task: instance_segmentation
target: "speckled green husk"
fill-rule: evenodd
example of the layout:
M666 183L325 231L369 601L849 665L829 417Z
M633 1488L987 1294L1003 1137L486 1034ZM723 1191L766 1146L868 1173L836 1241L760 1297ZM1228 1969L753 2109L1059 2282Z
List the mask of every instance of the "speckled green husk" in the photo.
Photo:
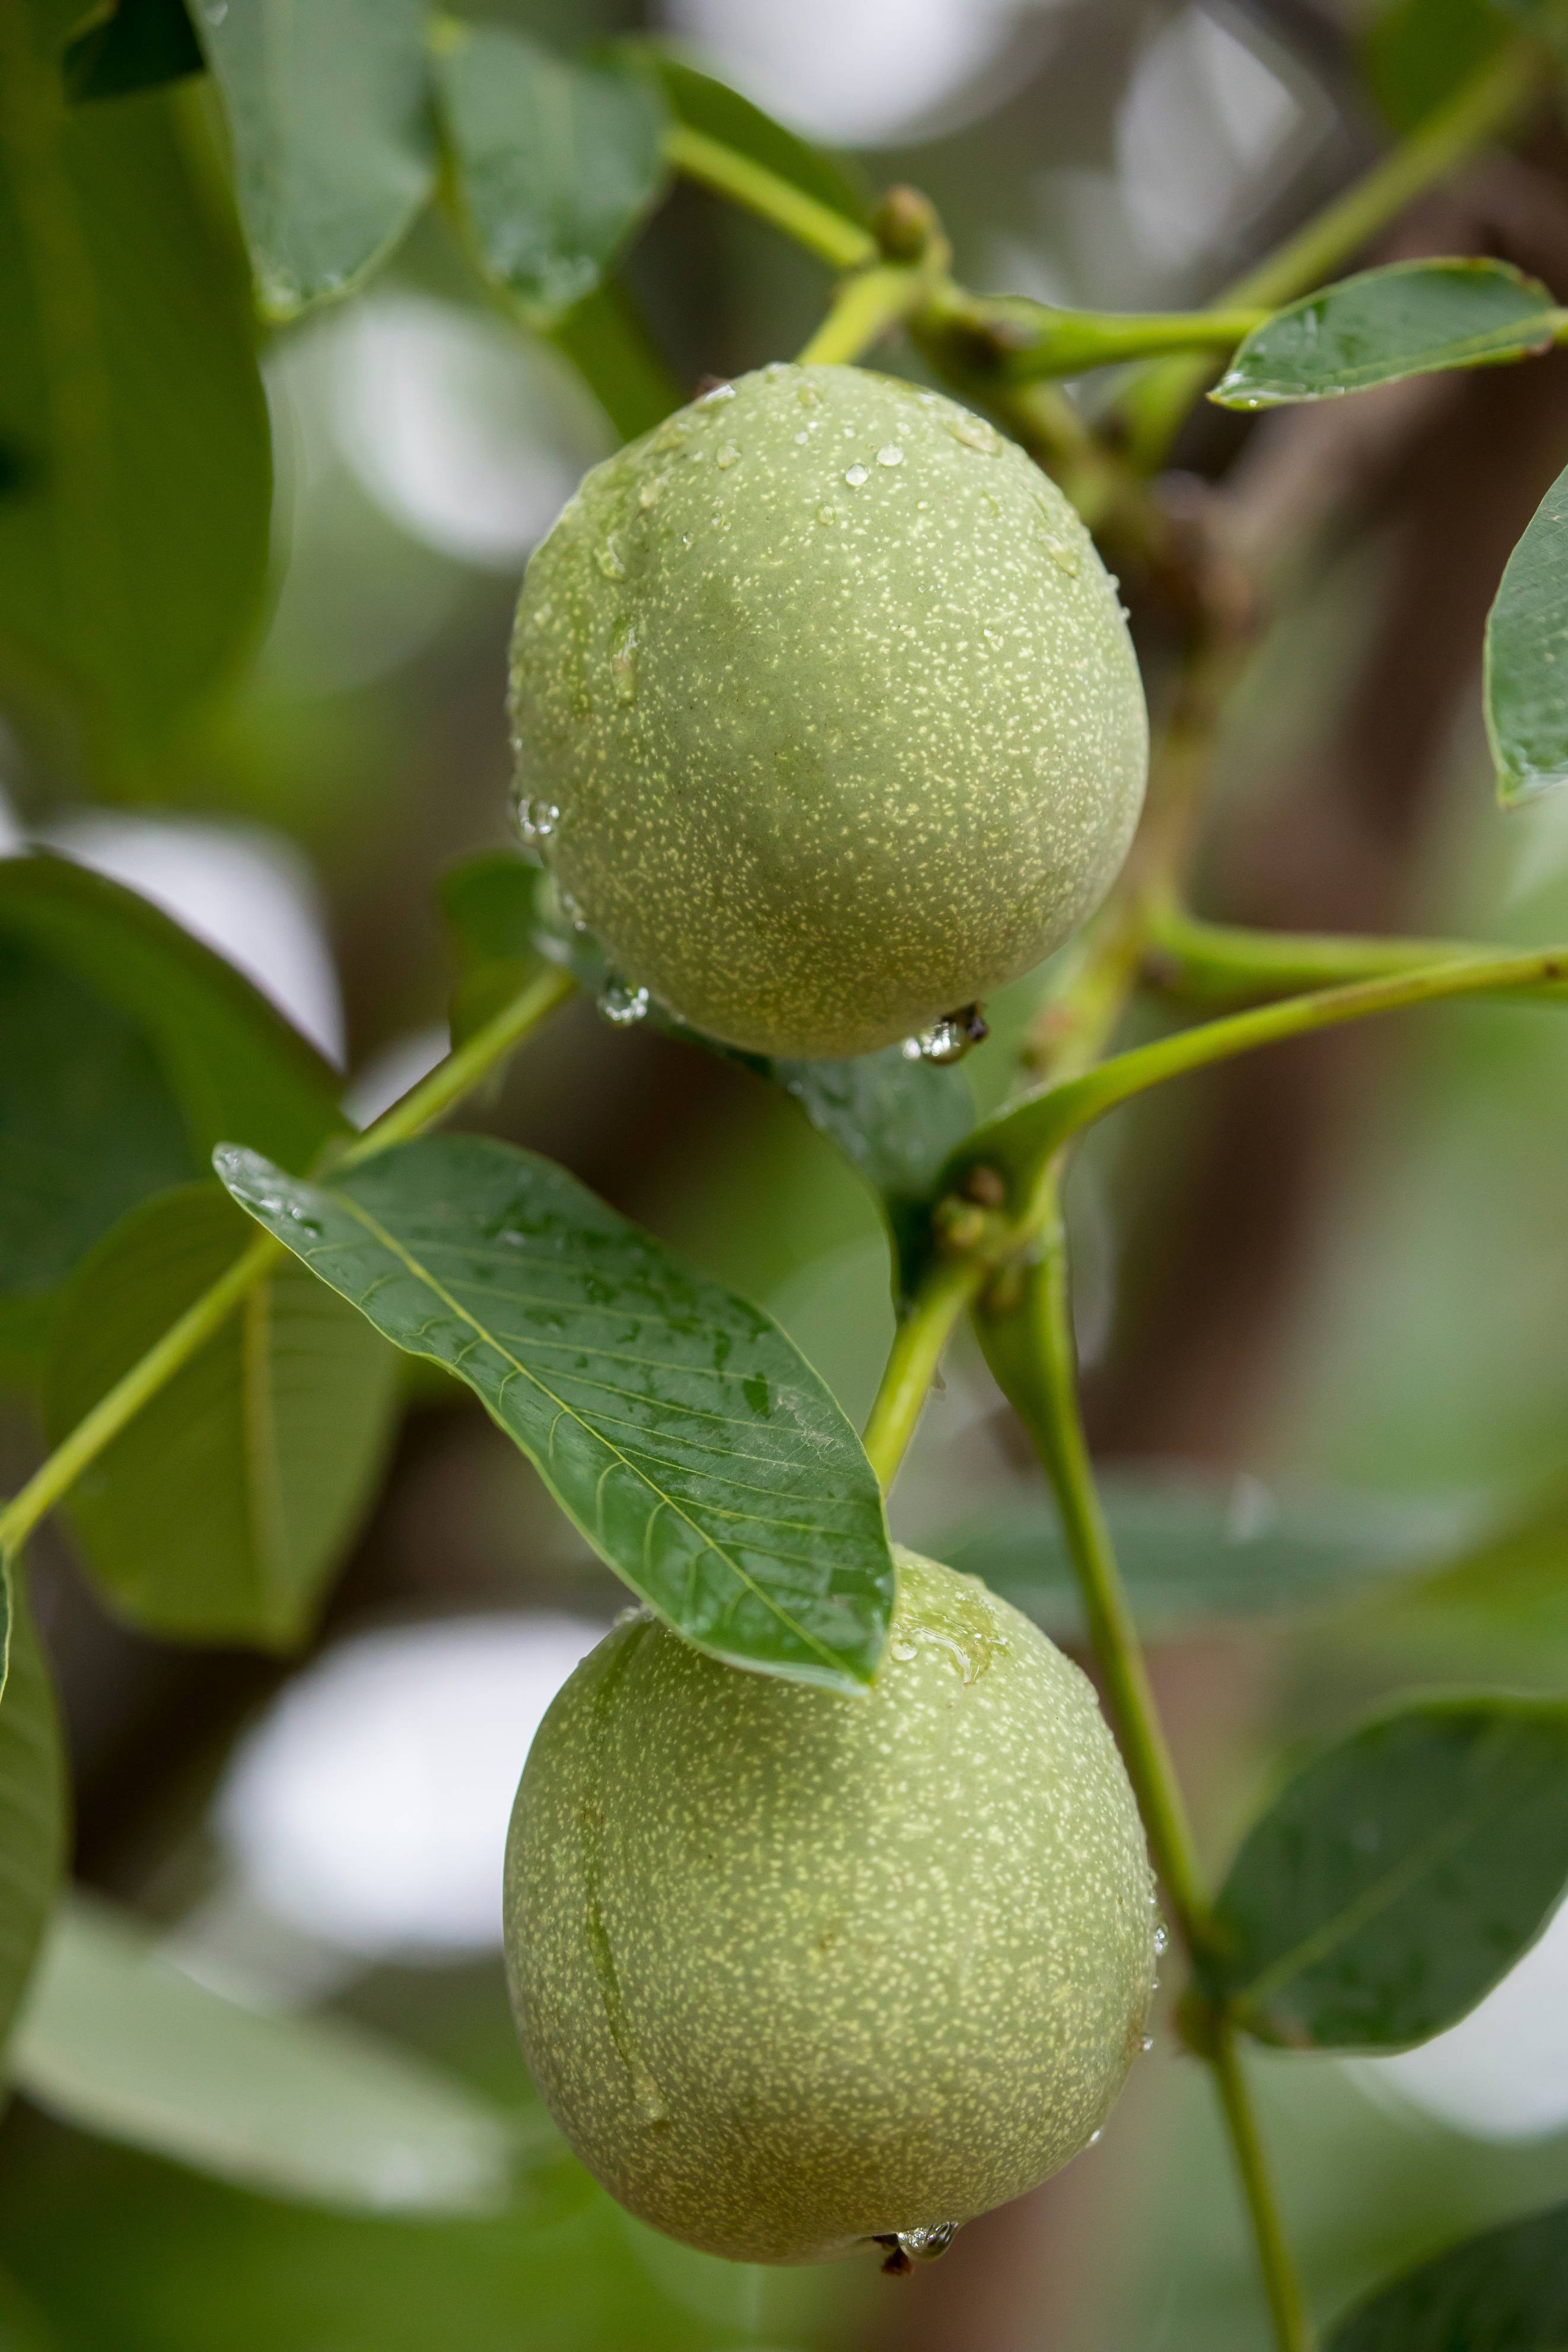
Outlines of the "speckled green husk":
M1084 2147L1111 2107L1145 2028L1155 1961L1152 1884L1134 1796L1088 1681L1034 1626L974 1580L899 1549L897 1602L888 1648L871 1694L859 1699L745 1672L705 1657L647 1615L622 1622L577 1670L548 1713L527 1761L509 1835L505 1895L508 1964L522 2048L552 2113L582 2162L634 2213L689 2244L738 2260L780 2263L832 2258L873 2237L963 2221L1031 2189Z
M1020 450L946 397L859 369L776 364L704 398L592 471L528 565L512 646L512 703L519 802L549 812L548 861L622 971L696 1027L741 1048L808 1057L859 1055L908 1035L1017 977L1062 941L1096 907L1126 855L1145 787L1148 729L1139 675L1112 583L1070 505Z

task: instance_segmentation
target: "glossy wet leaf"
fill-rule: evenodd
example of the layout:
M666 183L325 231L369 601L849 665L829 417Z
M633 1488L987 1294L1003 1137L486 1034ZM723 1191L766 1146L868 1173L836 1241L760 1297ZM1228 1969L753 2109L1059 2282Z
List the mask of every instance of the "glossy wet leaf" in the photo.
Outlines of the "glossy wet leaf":
M413 0L228 0L198 10L197 29L225 100L234 149L237 189L261 310L281 321L352 289L392 252L432 190L435 161L428 118L424 8Z
M677 1631L716 1657L798 1679L846 1687L872 1676L892 1602L892 1566L877 1485L857 1438L822 1382L768 1317L678 1261L552 1163L488 1139L434 1138L382 1152L325 1185L290 1181L253 1153L223 1149L214 1161L236 1200L400 1347L434 1359L462 1377L536 1465L559 1502L607 1563Z
M59 1912L13 2042L15 2078L34 2102L78 2128L159 2153L217 2178L271 2195L343 2209L413 2215L495 2211L507 2202L517 2162L555 2154L554 2135L524 2144L507 2115L439 2070L344 2020L254 2011L182 1974L140 1923L99 1900L78 1895Z
M1498 2228L1446 2251L1367 2297L1331 2330L1325 2352L1562 2352L1568 2340L1568 2206L1560 2206Z
M270 443L242 253L228 214L178 123L175 95L159 92L68 109L57 70L26 44L22 9L10 5L0 26L0 74L7 91L0 130L0 313L5 319L5 364L0 369L0 661L16 709L33 723L81 739L90 762L110 772L143 761L189 709L224 680L259 630L269 554Z
M1417 1702L1373 1721L1313 1758L1284 1785L1246 1839L1218 1898L1216 1980L1246 2029L1264 2040L1303 2047L1371 2051L1404 2048L1429 2039L1471 2010L1539 1936L1568 1887L1568 1703L1487 1696Z
M1568 476L1567 470L1553 482L1511 555L1486 625L1484 686L1486 722L1497 773L1499 798L1505 806L1537 796L1568 781Z
M75 103L111 99L158 87L204 70L205 60L191 25L184 0L120 0L108 16L91 23L68 45L62 62L67 96Z
M399 1358L365 1319L287 1256L78 1478L64 1507L78 1548L110 1606L142 1628L174 1639L289 1645L310 1626L335 1569L373 1496L393 1427ZM47 1437L56 1444L254 1240L254 1228L211 1180L150 1201L113 1231L79 1268L57 1323L44 1399Z
M1504 363L1549 349L1565 318L1546 289L1504 263L1484 258L1397 263L1345 278L1276 313L1244 340L1210 398L1222 405L1244 410L1324 399L1426 373Z
M551 320L598 289L615 256L657 198L665 177L660 145L665 112L655 82L619 59L571 62L505 26L461 26L452 22L436 43L433 68L459 212L468 242L485 275L540 324Z
M621 53L635 59L656 81L675 120L758 163L832 210L862 226L868 221L871 207L865 185L854 169L794 133L727 84L689 63L677 48L655 38L640 38L620 44Z
M31 1311L41 1333L44 1307L88 1250L135 1202L205 1172L214 1142L237 1134L290 1165L307 1165L329 1137L346 1130L335 1106L336 1074L243 976L138 895L57 856L0 859L0 1299Z
M5 1670L0 1694L0 2047L4 2046L31 1976L66 1865L67 1792L59 1722L53 1692L17 1567L0 1563L0 1634L4 1637Z
M1101 1496L1123 1575L1140 1628L1152 1638L1167 1637L1215 1622L1283 1616L1401 1591L1453 1543L1462 1525L1450 1509L1337 1493L1276 1496L1253 1477L1213 1478L1153 1472L1110 1473L1101 1480ZM1045 1493L978 1516L932 1538L933 1549L954 1568L977 1575L1055 1633L1082 1634L1082 1605L1058 1516Z

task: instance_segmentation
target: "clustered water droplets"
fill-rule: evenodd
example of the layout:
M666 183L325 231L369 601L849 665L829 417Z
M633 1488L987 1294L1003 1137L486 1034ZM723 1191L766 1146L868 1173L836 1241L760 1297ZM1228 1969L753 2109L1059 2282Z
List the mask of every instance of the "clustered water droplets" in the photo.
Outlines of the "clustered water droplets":
M924 1031L904 1040L902 1050L905 1059L946 1066L959 1062L988 1034L988 1029L977 1005L972 1005L941 1018Z
M603 1019L612 1026L622 1028L634 1026L645 1018L650 1009L650 992L645 986L636 986L618 977L609 982L598 999L597 1009Z

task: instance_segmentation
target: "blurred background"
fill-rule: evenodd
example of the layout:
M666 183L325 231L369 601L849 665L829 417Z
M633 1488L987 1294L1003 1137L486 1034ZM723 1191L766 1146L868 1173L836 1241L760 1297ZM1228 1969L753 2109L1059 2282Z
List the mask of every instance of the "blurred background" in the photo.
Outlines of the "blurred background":
M1099 1132L1073 1177L1080 1320L1095 1445L1145 1510L1151 1584L1184 1539L1198 1563L1157 1630L1157 1677L1207 1847L1217 1862L1290 1754L1412 1683L1561 1688L1568 1678L1568 1475L1567 1027L1537 1009L1473 1006L1277 1050L1170 1090ZM265 359L278 467L270 616L246 671L134 792L89 801L72 761L0 739L4 846L41 842L129 883L241 966L343 1071L357 1118L373 1116L444 1052L454 967L432 887L453 859L507 838L503 657L521 564L612 430L564 359L502 321L428 224L362 299L275 336ZM81 1879L140 1910L195 1979L265 2009L329 2004L426 2052L513 2108L528 2100L499 1972L498 1861L513 1784L542 1707L622 1600L473 1397L414 1373L384 1486L304 1657L159 1645L106 1616L55 1531L35 1546L36 1602L69 1720ZM60 2346L131 2352L621 2352L628 2344L678 2352L1237 2352L1261 2340L1260 2307L1208 2095L1165 2024L1099 2146L1038 2194L967 2230L941 2266L894 2283L865 2268L764 2273L689 2255L632 2222L567 2163L521 2221L357 2220L246 2192L76 2131L19 2098L0 2126L0 2257ZM1269 621L1228 725L1197 898L1205 912L1293 927L1456 931L1521 942L1568 938L1568 816L1560 802L1498 815L1478 705L1481 623L1507 552L1568 453L1568 357L1247 422L1210 408L1192 419L1177 463L1224 485L1229 526L1270 584ZM1364 14L1343 0L500 0L468 9L561 43L662 29L790 124L936 199L972 287L1113 307L1200 301L1378 153L1388 138L1360 66ZM779 1319L859 1416L892 1330L883 1241L870 1201L781 1096L654 1034L610 1028L580 1000L528 1049L479 1118L548 1154ZM1270 2124L1314 2294L1330 2307L1406 2257L1568 2189L1568 1932L1555 1930L1463 2027L1408 2059L1261 2063ZM636 248L628 276L682 384L790 353L821 311L821 271L761 226L683 186ZM959 1347L893 1502L902 1538L1025 1584L1049 1532L1042 1489L976 1355ZM1374 255L1490 252L1568 289L1568 152L1555 119L1416 206ZM1355 1576L1286 1612L1259 1603L1280 1547L1308 1557L1326 1525L1353 1525ZM1021 982L970 1068L981 1101L999 1097L1033 993ZM7 1408L1 1467L15 1484L37 1444L24 1399ZM1453 1559L1453 1573L1405 1593L1373 1567ZM19 2305L0 2342L34 2343Z

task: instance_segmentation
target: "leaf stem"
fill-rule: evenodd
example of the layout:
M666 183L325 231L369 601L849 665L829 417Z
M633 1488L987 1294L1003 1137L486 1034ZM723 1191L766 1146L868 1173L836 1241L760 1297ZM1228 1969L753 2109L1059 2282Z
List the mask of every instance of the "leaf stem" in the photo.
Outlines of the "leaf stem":
M283 1254L280 1244L264 1233L252 1241L233 1264L102 1397L0 1513L0 1559L9 1559L80 1475L177 1371L206 1344ZM424 1130L446 1113L575 989L570 975L550 967L346 1148L325 1155L337 1167L351 1164Z
M1218 2086L1235 2162L1243 2190L1280 2352L1312 2352L1313 2336L1300 2280L1288 2242L1251 2089L1244 2069L1236 2029L1228 2020L1216 2021L1206 2053Z
M1061 1085L1048 1087L977 1129L949 1165L949 1187L979 1163L999 1168L1024 1196L1013 1203L1020 1240L1050 1214L1052 1161L1065 1141L1129 1098L1170 1078L1267 1045L1375 1014L1448 999L1485 993L1531 992L1568 982L1568 947L1507 955L1458 954L1443 962L1292 997L1197 1025L1111 1058Z
M1539 43L1521 37L1468 78L1456 93L1367 173L1217 298L1216 309L1255 307L1271 310L1321 285L1454 164L1482 145L1517 113L1539 85L1542 51ZM1129 455L1147 471L1159 467L1190 404L1212 372L1207 360L1181 358L1151 368L1125 393L1119 405L1129 432Z
M864 1447L884 1491L889 1490L913 1436L946 1345L958 1319L976 1297L989 1270L984 1259L975 1255L937 1259L901 1318L863 1435Z
M847 271L865 268L878 258L876 241L867 229L734 149L685 124L674 123L664 133L664 153L676 171L738 204L787 234L837 270Z

